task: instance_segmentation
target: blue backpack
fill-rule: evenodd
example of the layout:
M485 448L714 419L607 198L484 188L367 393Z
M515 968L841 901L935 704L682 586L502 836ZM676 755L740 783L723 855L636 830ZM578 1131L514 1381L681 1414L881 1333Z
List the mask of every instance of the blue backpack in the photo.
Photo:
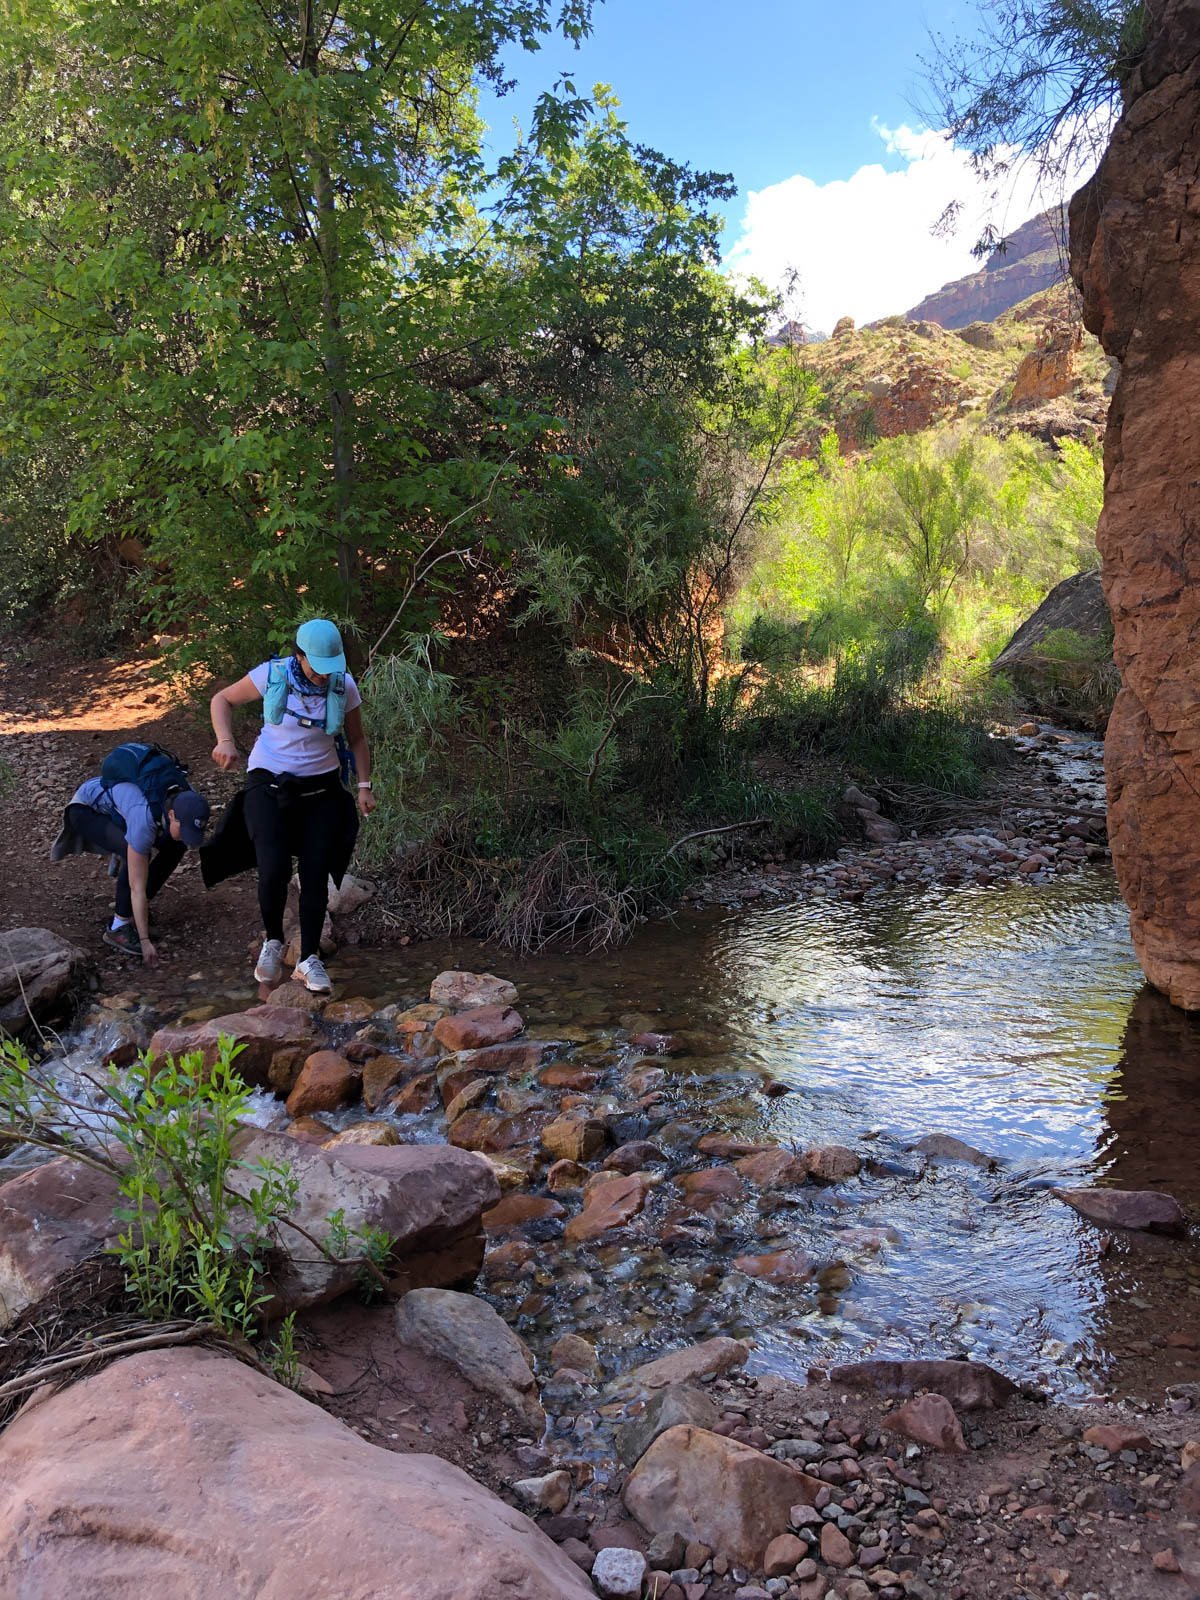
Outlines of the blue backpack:
M130 741L116 746L103 760L100 771L101 781L110 792L117 783L132 783L139 789L147 801L156 822L162 822L167 800L171 794L190 787L187 767L173 754L159 744Z

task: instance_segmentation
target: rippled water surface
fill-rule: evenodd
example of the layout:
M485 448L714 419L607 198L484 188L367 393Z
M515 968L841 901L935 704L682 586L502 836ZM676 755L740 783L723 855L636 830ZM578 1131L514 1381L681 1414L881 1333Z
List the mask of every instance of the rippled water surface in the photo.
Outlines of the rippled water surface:
M681 1211L679 1189L665 1180L629 1229L603 1245L577 1249L561 1240L561 1224L543 1225L538 1260L517 1279L487 1281L488 1293L534 1345L570 1327L594 1339L608 1367L620 1368L654 1348L723 1331L755 1338L754 1366L796 1373L857 1354L976 1354L1070 1394L1102 1383L1105 1357L1154 1306L1164 1314L1200 1292L1200 1274L1191 1245L1124 1236L1113 1243L1051 1195L1052 1183L1168 1188L1187 1206L1200 1201L1196 1156L1200 1126L1200 1028L1143 986L1112 874L1100 869L1026 889L899 892L858 905L817 900L644 930L632 947L604 957L517 963L475 946L419 947L415 953L351 951L337 963L348 991L408 1003L424 997L431 974L448 964L497 971L515 980L530 1031L560 1044L555 1056L598 1067L605 1108L637 1113L622 1137L654 1137L670 1155L672 1174L709 1164L693 1152L697 1135L714 1129L796 1145L847 1143L868 1160L861 1177L833 1187L749 1195L725 1215L700 1219ZM640 1064L665 1070L660 1104L634 1108L627 1081L640 1055L629 1039L645 1028L682 1035L687 1054ZM731 1264L738 1253L800 1247L820 1269L812 1284L779 1289L750 1279ZM929 1132L951 1133L993 1159L990 1167L928 1160L910 1147ZM441 1118L399 1119L402 1137L444 1136ZM230 982L227 1000L208 981L205 996L245 1006L254 998ZM790 1086L779 1099L761 1093L768 1077Z

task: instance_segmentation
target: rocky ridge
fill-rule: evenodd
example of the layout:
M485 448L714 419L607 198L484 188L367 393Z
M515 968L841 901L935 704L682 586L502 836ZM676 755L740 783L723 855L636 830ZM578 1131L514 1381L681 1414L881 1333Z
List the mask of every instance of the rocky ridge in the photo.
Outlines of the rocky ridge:
M1004 238L987 258L980 270L948 283L905 314L910 321L930 320L949 330L961 329L973 323L990 321L1032 295L1042 292L1064 282L1067 224L1061 210L1052 208L1025 222Z

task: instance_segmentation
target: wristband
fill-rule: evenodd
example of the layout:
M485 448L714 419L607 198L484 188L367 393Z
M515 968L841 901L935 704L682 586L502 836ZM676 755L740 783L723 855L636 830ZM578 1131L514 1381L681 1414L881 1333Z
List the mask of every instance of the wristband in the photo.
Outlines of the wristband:
M372 783L369 781L361 781L357 783L358 790L372 790Z

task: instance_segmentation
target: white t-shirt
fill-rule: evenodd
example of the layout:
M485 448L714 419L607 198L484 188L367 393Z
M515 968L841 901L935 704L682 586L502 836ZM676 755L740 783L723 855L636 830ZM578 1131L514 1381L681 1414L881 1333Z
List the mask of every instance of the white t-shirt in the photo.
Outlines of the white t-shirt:
M289 672L288 710L316 720L317 726L305 727L292 715L286 714L278 725L264 723L250 755L247 770L264 769L277 774L286 772L302 777L310 777L337 770L339 760L334 738L324 731L325 694L314 686L312 694L299 694L293 686L296 678L304 678L299 666ZM271 665L269 661L252 668L248 675L260 693L265 694ZM361 696L351 675L345 675L346 711L350 712L361 705Z

